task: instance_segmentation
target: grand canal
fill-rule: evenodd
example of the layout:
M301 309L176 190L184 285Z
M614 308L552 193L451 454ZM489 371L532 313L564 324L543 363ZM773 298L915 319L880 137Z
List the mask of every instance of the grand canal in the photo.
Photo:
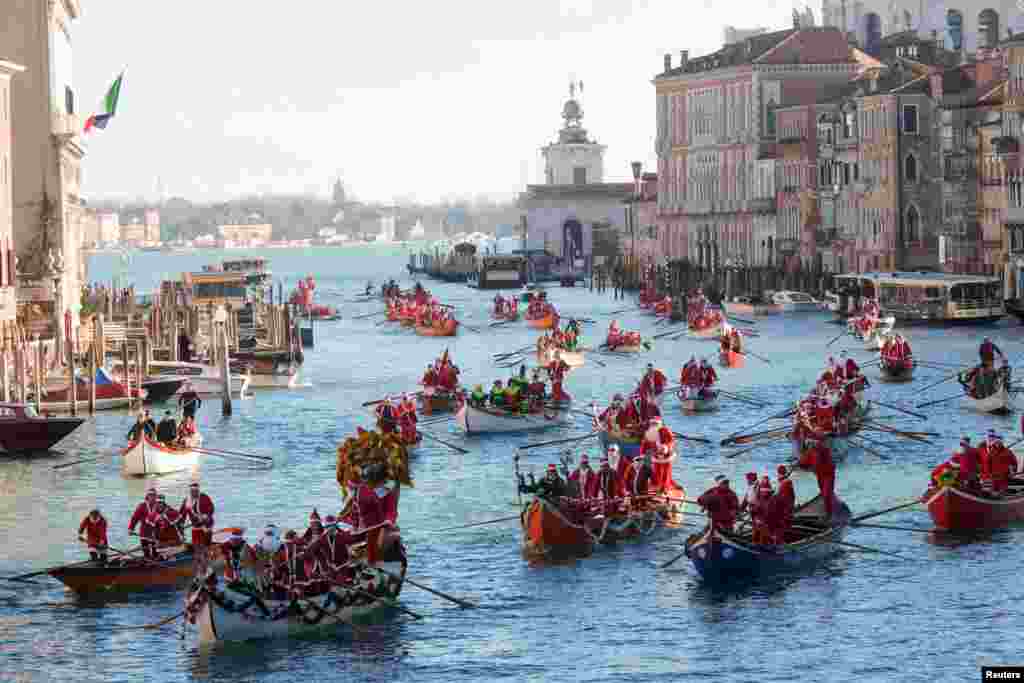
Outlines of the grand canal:
M650 542L601 551L584 561L556 566L529 566L519 555L519 529L514 522L438 534L438 528L514 515L513 446L590 431L582 416L576 424L535 437L511 436L469 439L435 426L432 432L471 451L463 456L438 444L425 444L413 464L415 487L402 493L401 523L413 577L481 605L478 610L461 610L407 585L401 602L426 617L416 622L398 614L356 634L346 629L311 640L227 644L205 652L173 627L156 630L118 630L159 620L181 610L183 594L143 596L104 604L80 602L55 582L0 583L0 680L40 681L335 680L451 681L536 680L803 680L922 681L975 679L981 664L1019 661L1017 636L1024 612L1022 528L957 543L907 531L851 530L848 540L902 556L842 552L817 569L744 588L714 591L701 585L686 560L665 571L658 565L680 552L686 531L663 530ZM306 354L302 388L259 391L254 399L236 402L233 417L223 419L214 400L202 408L199 425L209 446L274 457L273 469L252 468L240 461L208 459L202 464L202 482L217 504L217 525L259 529L269 522L303 528L311 510L336 511L341 501L334 474L336 445L357 426L372 422L360 403L414 387L426 365L448 347L466 383L488 383L510 372L493 367L489 355L531 343L538 335L521 323L486 329L490 294L454 285L424 283L443 301L457 305L463 323L484 324L479 335L464 329L456 339L420 338L405 329L352 317L379 309L381 303L349 303L366 282L404 275L405 251L371 247L347 250L278 250L262 252L288 288L307 273L316 277L318 299L342 308L343 321L318 325L316 348ZM113 547L132 547L126 522L149 482L123 480L116 454L132 421L126 413L99 414L59 447L64 454L44 458L0 460L0 574L8 575L82 558L77 522L96 505L111 522ZM847 348L861 361L870 357L842 339L826 350L826 343L840 331L823 313L766 318L750 347L772 363L749 360L745 370L719 370L723 387L758 399L764 410L727 400L716 415L688 417L666 400L665 419L675 430L712 438L713 446L684 445L674 476L694 498L722 471L739 487L746 471L769 472L788 455L788 445L766 446L732 460L722 458L717 441L783 407L811 385L829 353ZM940 432L936 446L892 439L875 454L855 450L839 468L836 491L857 513L879 509L921 494L931 467L947 456L962 434L979 436L992 426L1014 440L1020 417L973 416L955 400L925 409L927 423L882 409L892 425ZM592 362L569 376L566 388L578 402L605 401L612 392L632 389L648 361L674 378L689 355L713 356L715 344L685 339L656 342L650 354ZM941 363L974 362L981 336L988 333L1016 364L1024 355L1016 320L990 328L909 329L916 356ZM239 252L205 252L186 254L137 254L125 273L145 291L162 276L193 270ZM599 322L585 327L588 343L602 337L612 311L627 305L585 290L553 288L548 295L565 316L588 316ZM955 381L920 392L943 374L922 369L912 384L874 383L867 396L904 406L957 393ZM882 518L887 524L931 527L924 510L905 510ZM522 462L538 473L559 454L557 448L526 451ZM164 477L156 485L176 504L185 493L187 478ZM117 258L97 255L91 262L91 278L110 280ZM634 312L615 316L623 327L651 333L653 320ZM817 492L812 476L797 476L798 499ZM111 457L58 471L52 465L103 454Z

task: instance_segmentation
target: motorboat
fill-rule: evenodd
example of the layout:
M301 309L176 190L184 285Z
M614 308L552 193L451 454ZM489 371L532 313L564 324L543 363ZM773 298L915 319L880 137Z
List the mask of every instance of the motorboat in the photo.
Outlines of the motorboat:
M771 299L772 303L781 307L784 312L811 312L821 310L821 303L806 293L796 291L784 290L771 293Z
M86 420L76 417L63 417L39 416L31 405L8 402L0 404L0 447L9 453L45 452L77 429Z

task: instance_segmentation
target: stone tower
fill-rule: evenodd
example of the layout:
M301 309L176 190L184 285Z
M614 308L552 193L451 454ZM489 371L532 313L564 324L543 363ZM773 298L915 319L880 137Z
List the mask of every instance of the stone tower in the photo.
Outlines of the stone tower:
M542 148L545 166L545 183L549 185L583 185L603 182L603 158L606 147L589 138L587 131L582 127L583 109L577 91L582 97L583 83L570 83L569 99L564 103L562 110L563 126L559 132L557 141Z

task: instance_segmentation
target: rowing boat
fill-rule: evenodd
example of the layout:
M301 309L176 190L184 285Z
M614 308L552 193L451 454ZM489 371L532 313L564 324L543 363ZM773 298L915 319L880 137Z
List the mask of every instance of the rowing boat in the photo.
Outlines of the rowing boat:
M685 491L674 481L672 487L664 495L650 498L637 505L628 503L621 499L609 501L561 498L556 502L537 496L527 505L520 518L523 535L522 553L527 559L547 559L590 555L597 545L611 546L625 540L647 538L660 527L667 525L678 525L682 520Z
M818 496L796 509L793 519L794 527L786 533L786 543L779 546L759 545L753 543L750 527L733 532L715 528L708 528L690 537L686 543L686 554L704 581L714 583L747 580L775 572L799 568L820 561L835 552L835 545L831 542L841 540L850 521L851 512L848 506L839 499L835 499L835 513L831 520L825 518L824 499Z
M979 399L966 395L964 399L970 409L978 413L1004 414L1012 411L1013 407L1013 395L1008 390L1004 383L1000 382L999 388L993 393L985 398Z
M625 354L638 353L644 349L642 343L637 344L625 345L621 345L611 348L606 346L601 350L607 353L623 353Z
M403 551L399 557L375 565L357 564L354 578L350 583L335 583L324 593L292 599L273 599L247 582L225 582L223 576L214 576L212 581L194 582L186 599L187 611L191 622L197 624L200 644L211 644L217 641L238 641L272 638L297 637L365 619L388 609L400 593L404 583L407 565Z
M711 412L718 409L718 391L712 390L692 394L685 390L679 391L677 395L681 403L683 412L695 413Z
M718 319L713 322L701 327L695 327L691 325L689 328L689 332L692 337L703 338L717 338L721 336L722 327L722 323L721 319Z
M969 490L958 484L930 488L922 498L935 524L941 528L957 531L969 531L995 529L1003 527L1012 522L1024 521L1024 488L1019 480L1008 491L1005 497L995 497L990 492L982 490Z
M448 319L439 325L435 323L429 326L416 324L415 329L416 334L423 336L443 336L441 337L456 336L459 322L453 319Z
M914 366L914 362L912 358L890 358L880 355L880 366L881 377L884 381L895 382L900 382L909 381L913 378Z
M199 461L202 435L197 433L184 448L174 447L154 441L145 436L122 451L122 474L126 476L138 476L159 475L189 470L195 467Z
M419 394L418 400L419 406L419 412L424 415L448 412L455 410L459 401L457 392L449 392L441 390L434 390L431 394L431 388L428 388Z
M81 593L120 591L171 590L187 583L193 573L193 552L189 549L180 546L174 554L165 554L163 560L157 561L136 557L124 556L110 559L105 565L96 560L79 565L55 568L47 572L52 577L60 581L73 591Z
M556 349L552 348L542 352L538 352L537 359L539 365L546 366L558 357L571 368L575 368L582 367L585 363L585 356L583 351L568 351L561 349Z
M728 350L728 351L719 351L719 358L721 366L732 368L743 368L745 361L744 355L736 351Z
M558 319L557 314L550 312L539 318L531 318L528 313L526 320L528 326L534 329L551 329L555 327L557 319Z
M546 408L541 412L522 414L475 406L467 402L462 405L455 417L456 424L468 434L483 433L505 433L540 430L567 423L568 409L571 403L567 401L551 411Z

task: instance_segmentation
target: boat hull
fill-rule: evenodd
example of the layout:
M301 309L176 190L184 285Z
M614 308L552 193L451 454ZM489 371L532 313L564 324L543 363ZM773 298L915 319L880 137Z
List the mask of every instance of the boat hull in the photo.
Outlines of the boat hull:
M836 552L836 547L831 541L841 541L852 513L844 502L837 500L838 510L829 527L798 541L778 546L763 546L755 545L737 535L709 529L694 535L687 542L686 551L700 577L707 583L727 583L735 581L744 581L771 574L796 569L819 562ZM794 524L813 521L820 522L823 518L823 502L819 497L802 507L794 516Z
M720 351L719 356L720 364L725 367L734 368L742 368L745 363L745 357L740 353L733 351Z
M201 435L197 435L192 446L182 449L172 449L157 443L145 437L122 451L122 474L126 476L139 476L160 475L189 470L197 466L199 462L200 452L196 449L200 447L202 443Z
M882 360L879 366L882 379L889 382L904 382L912 380L914 371L914 364L912 360L900 361L888 361Z
M930 515L937 526L954 531L975 531L1001 528L1013 522L1024 521L1024 495L1008 496L1004 498L991 498L964 490L954 486L946 486L928 491L924 499Z
M157 378L144 380L141 387L146 391L144 403L148 404L165 402L175 395L180 392L185 380L173 378Z
M452 319L442 326L429 326L416 325L415 330L416 334L422 336L446 337L455 336L457 333L458 323Z
M616 346L614 349L610 348L606 349L605 353L621 353L625 354L638 353L643 350L642 344L638 344L634 345L624 345Z
M51 448L77 429L85 420L81 418L45 418L38 417L13 420L0 420L0 446L8 453L45 452Z
M526 320L528 326L534 329L552 329L555 325L556 316L550 314L540 318L531 318L527 317Z
M546 366L555 359L556 354L571 368L577 368L585 365L585 357L584 353L579 351L573 352L562 350L549 350L545 352L537 354L537 361L539 365Z
M567 423L569 413L564 409L547 411L543 414L514 415L508 414L497 414L488 410L481 409L466 403L458 411L455 418L457 425L468 434L493 433L508 433L541 430Z
M730 302L723 304L727 313L734 315L743 315L758 316L777 315L783 313L783 306L776 304L755 304Z
M576 523L569 519L554 505L540 498L535 498L521 515L521 524L523 531L523 556L530 558L546 558L556 556L586 556L592 553L595 543L595 539L582 524Z
M296 600L293 608L290 601L266 600L255 601L249 594L235 591L220 583L210 592L200 598L203 602L196 616L200 643L211 644L217 641L240 641L261 639L297 637L357 621L364 620L389 608L388 604L399 596L404 582L406 567L405 562L383 562L380 567L401 579L396 579L370 568L361 572L354 585L355 590L335 585L328 593ZM190 593L189 600L194 599L196 593Z
M82 594L106 592L129 591L173 590L187 583L193 576L193 555L191 551L184 551L158 564L140 563L125 568L114 565L102 566L97 563L92 563L82 566L57 569L48 572L50 576L64 583L69 589Z
M423 393L418 397L419 412L424 415L430 415L434 413L438 413L451 412L457 408L459 401L455 394L447 393L439 393L429 394Z
M680 393L679 397L682 411L688 413L701 413L712 412L718 409L718 391L713 391L709 396L701 397L695 395L687 397L684 393Z
M966 396L964 400L969 408L975 412L984 413L1006 413L1013 409L1013 397L1008 391L1004 385L993 394L983 399L976 399Z

